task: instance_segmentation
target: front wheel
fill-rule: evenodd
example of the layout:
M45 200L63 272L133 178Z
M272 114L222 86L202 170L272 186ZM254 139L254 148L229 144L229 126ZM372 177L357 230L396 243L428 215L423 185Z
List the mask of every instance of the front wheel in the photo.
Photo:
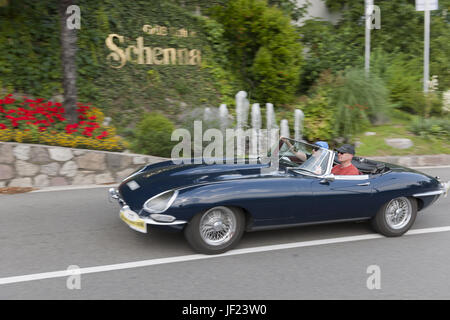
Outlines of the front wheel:
M193 249L200 253L211 254L218 254L229 250L235 246L243 235L245 223L245 218L241 210L234 208L219 206L195 215L186 227L184 231L186 239Z
M390 237L401 236L411 228L417 216L417 202L415 198L400 197L392 200L383 205L371 222L374 229L379 233L385 236Z

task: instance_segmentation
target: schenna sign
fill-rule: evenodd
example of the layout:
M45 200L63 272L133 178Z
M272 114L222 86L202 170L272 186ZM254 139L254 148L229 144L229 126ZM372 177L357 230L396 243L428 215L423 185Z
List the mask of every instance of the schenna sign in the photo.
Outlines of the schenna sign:
M122 68L128 62L139 64L156 65L201 65L201 50L190 48L172 48L150 47L144 46L144 40L143 36L136 38L135 45L131 45L125 48L118 46L114 40L116 40L121 44L125 42L125 37L117 34L109 34L105 42L111 53L106 57L112 68ZM182 38L195 37L197 32L183 28L179 29L156 25L154 26L148 25L144 25L142 29L144 33L157 36L166 36Z

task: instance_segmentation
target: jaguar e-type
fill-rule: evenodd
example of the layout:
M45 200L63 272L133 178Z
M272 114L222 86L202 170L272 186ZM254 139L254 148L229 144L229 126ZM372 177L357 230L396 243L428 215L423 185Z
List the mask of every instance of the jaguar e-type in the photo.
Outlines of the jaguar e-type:
M334 222L368 220L378 233L389 237L400 236L411 228L418 213L432 204L442 195L448 192L450 182L441 182L438 178L401 166L354 156L352 163L360 170L360 175L331 175L332 167L338 163L335 152L321 147L316 153L318 146L290 139L289 145L281 139L276 154L278 165L274 170L268 170L274 163L247 160L230 163L226 160L213 164L209 162L176 164L171 160L144 166L122 182L117 189L109 189L110 196L120 203L120 218L132 229L145 233L155 228L171 229L184 232L185 238L195 251L207 254L222 253L236 246L245 232L251 231ZM306 156L301 159L297 156L300 151Z

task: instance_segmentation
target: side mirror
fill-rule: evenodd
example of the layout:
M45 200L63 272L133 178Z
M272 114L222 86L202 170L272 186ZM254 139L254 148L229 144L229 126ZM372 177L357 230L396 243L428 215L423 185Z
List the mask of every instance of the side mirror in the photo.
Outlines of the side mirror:
M322 184L326 184L326 183L335 181L335 175L333 174L328 174L327 176L326 174L320 182Z

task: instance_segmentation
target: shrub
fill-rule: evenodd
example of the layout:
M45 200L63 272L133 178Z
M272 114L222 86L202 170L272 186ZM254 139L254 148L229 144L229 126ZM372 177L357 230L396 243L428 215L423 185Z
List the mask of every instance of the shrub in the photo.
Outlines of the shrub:
M227 53L233 69L246 85L243 89L250 93L255 100L284 104L293 100L296 87L298 83L302 61L302 47L298 40L299 36L291 23L290 17L286 15L278 8L268 6L267 1L261 0L230 0L225 7L218 7L213 10L213 17L224 26L223 38L230 44Z
M386 82L389 89L389 97L392 102L398 105L398 108L405 111L414 113L415 114L424 115L425 111L425 98L423 92L421 76L422 78L420 63L416 60L407 60L403 55L397 55L392 61L386 71Z
M162 114L155 112L144 115L146 116L137 124L133 141L131 147L134 152L154 155L155 156L170 157L172 148L175 142L171 142L171 135L175 128L174 124Z
M387 114L389 107L387 99L387 91L382 80L374 75L367 77L362 69L350 69L343 75L338 76L334 84L332 84L332 103L335 108L335 131L338 136L348 137L363 130L368 125L375 122Z
M299 108L303 111L305 116L303 137L307 140L313 142L319 140L324 140L331 141L334 137L334 130L333 126L334 120L334 111L330 102L330 99L325 91L320 91L311 98L307 98L305 102L299 105Z
M13 141L21 143L37 143L67 147L112 151L121 151L125 148L125 144L120 138L115 135L115 128L101 125L104 117L103 113L97 108L77 103L77 108L79 122L71 124L66 121L65 115L65 111L61 103L49 101L44 102L43 99L27 99L25 96L23 100L12 98L12 94L8 94L4 99L0 99L0 141Z
M450 139L450 119L442 118L444 119L432 118L426 119L420 118L415 120L410 127L410 130L415 134L427 138Z

